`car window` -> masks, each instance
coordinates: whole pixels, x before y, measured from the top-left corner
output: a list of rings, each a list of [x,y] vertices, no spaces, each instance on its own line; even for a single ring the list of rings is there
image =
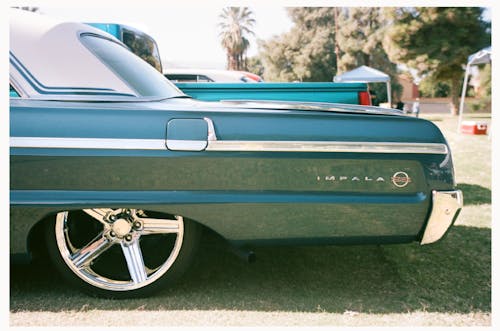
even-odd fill
[[[204,75],[190,74],[172,74],[168,73],[164,75],[170,80],[174,82],[213,82],[213,80],[208,77]]]
[[[167,98],[185,95],[153,67],[118,43],[100,36],[92,34],[81,34],[81,42],[90,50],[119,77],[132,88],[134,89],[139,96],[146,97],[156,97]]]
[[[10,97],[18,97],[20,96],[16,90],[14,89],[12,85],[10,85]]]
[[[134,53],[140,57],[154,67],[160,72],[162,71],[161,63],[160,59],[157,45],[153,39],[143,34],[136,33],[124,28],[123,31],[123,40],[124,44],[128,46],[131,50]]]
[[[166,77],[170,80],[176,82],[196,82],[197,80],[197,75],[195,74],[165,74],[165,78]]]

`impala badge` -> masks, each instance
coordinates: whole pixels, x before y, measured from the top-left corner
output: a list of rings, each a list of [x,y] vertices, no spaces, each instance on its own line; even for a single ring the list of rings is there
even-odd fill
[[[401,172],[396,172],[391,178],[392,183],[397,187],[402,188],[407,186],[411,181],[411,179],[407,173],[405,172],[399,171]]]

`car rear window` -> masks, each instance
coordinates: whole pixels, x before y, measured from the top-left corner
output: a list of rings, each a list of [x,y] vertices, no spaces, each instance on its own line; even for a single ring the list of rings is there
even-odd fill
[[[153,97],[167,98],[185,95],[180,90],[153,67],[118,43],[100,36],[92,34],[81,34],[81,42],[91,51],[118,76],[140,96],[145,97]]]

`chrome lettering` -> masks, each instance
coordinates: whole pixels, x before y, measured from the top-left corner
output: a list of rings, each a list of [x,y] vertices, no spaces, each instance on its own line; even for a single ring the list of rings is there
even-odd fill
[[[373,182],[382,183],[387,182],[385,178],[381,176],[376,177],[366,176],[361,177],[359,176],[343,176],[327,175],[323,177],[317,175],[317,181],[323,181],[321,180],[332,182],[341,182],[345,181],[358,182]],[[399,172],[390,178],[396,186],[400,185],[405,186],[412,180],[406,177],[406,173]]]

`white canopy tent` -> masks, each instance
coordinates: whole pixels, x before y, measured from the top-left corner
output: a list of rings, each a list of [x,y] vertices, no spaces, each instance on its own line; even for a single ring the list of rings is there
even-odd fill
[[[334,77],[333,82],[363,82],[367,83],[374,82],[385,82],[387,87],[387,94],[388,102],[391,108],[392,103],[391,96],[391,91],[390,76],[376,69],[364,65],[340,75]]]
[[[460,127],[461,125],[464,105],[465,97],[470,70],[471,66],[481,64],[491,63],[491,45],[473,54],[468,57],[468,61],[466,67],[464,80],[461,98],[459,110],[458,131],[460,131]]]

